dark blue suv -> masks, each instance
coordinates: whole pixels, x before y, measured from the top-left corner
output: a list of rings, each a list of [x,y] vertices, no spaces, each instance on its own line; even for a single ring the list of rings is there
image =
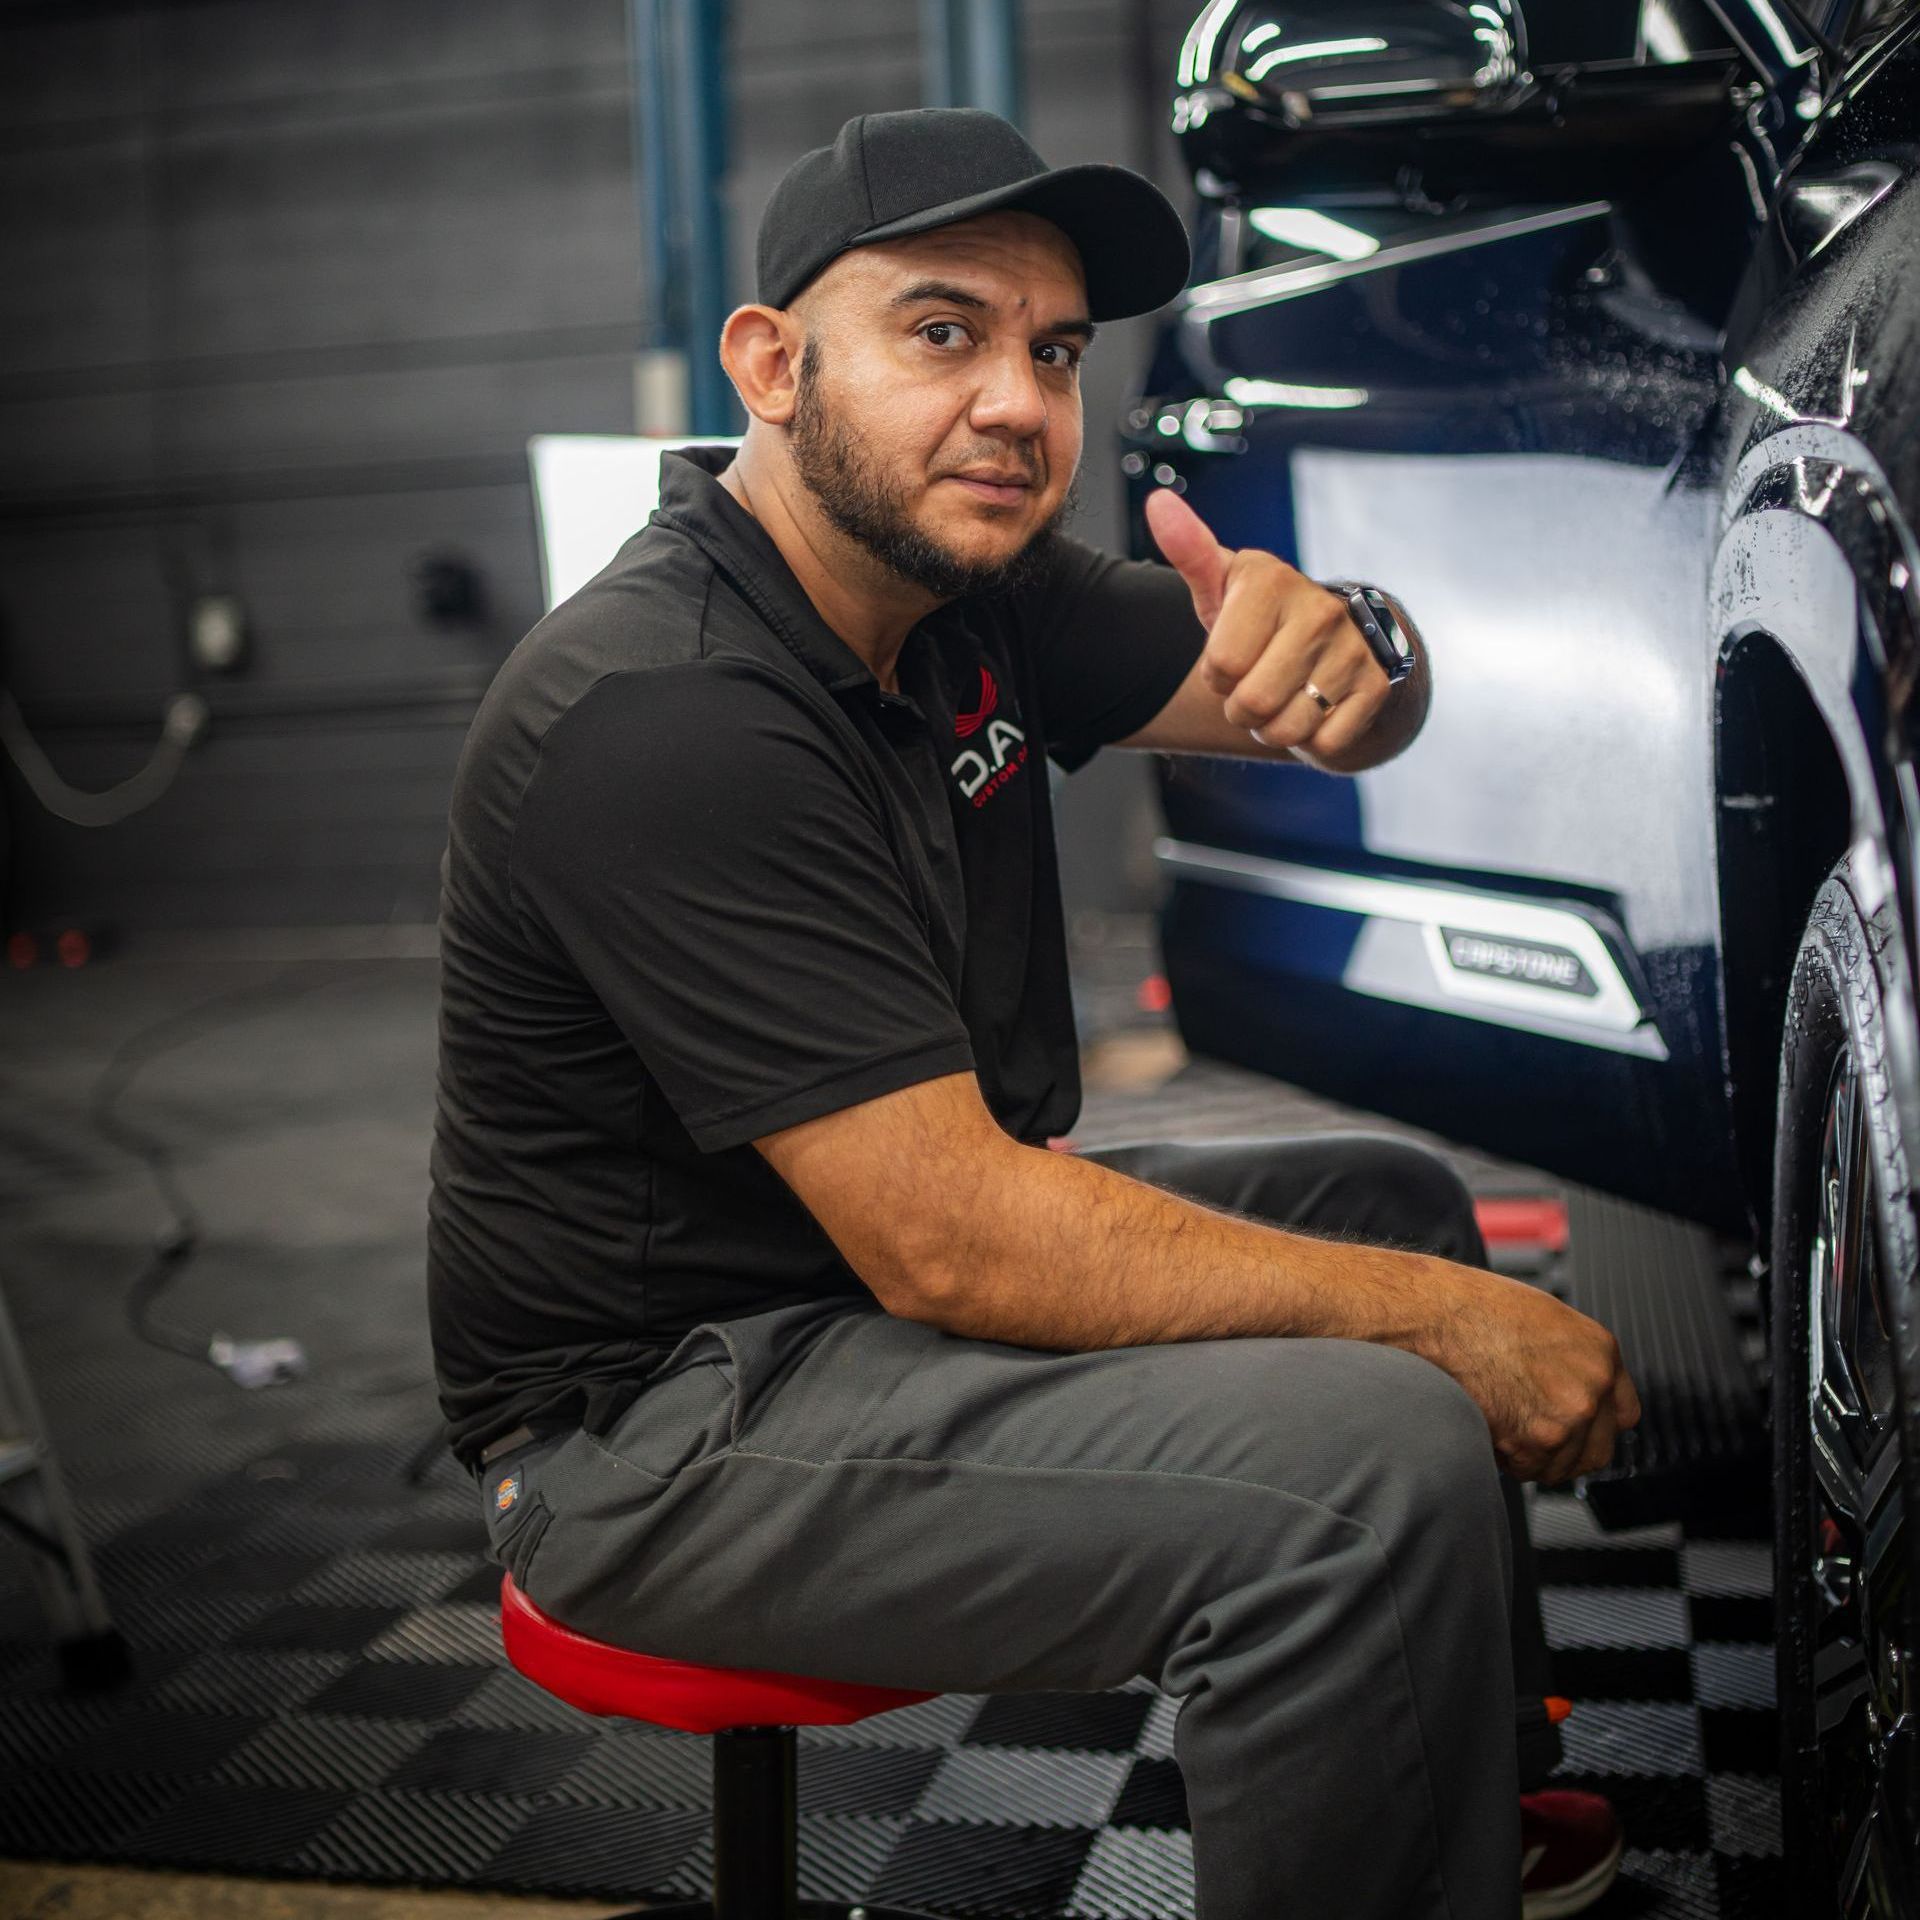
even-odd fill
[[[1194,282],[1168,317],[1124,435],[1137,551],[1151,554],[1140,505],[1156,485],[1180,488],[1225,543],[1272,549],[1315,578],[1374,580],[1405,603],[1432,651],[1435,694],[1426,730],[1400,758],[1356,778],[1234,760],[1162,761],[1165,963],[1187,1045],[1737,1235],[1766,1263],[1782,1710],[1796,1913],[1920,1912],[1920,1592],[1906,1507],[1920,1508],[1920,1243],[1910,1168],[1920,1147],[1920,1031],[1915,1012],[1915,689],[1920,652],[1920,9],[1910,0],[1326,0],[1300,6],[1212,0],[1180,49],[1173,117],[1196,186]]]

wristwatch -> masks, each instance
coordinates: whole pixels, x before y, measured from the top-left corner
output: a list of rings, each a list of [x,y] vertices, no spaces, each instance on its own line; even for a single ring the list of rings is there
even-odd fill
[[[1396,617],[1384,594],[1373,585],[1350,581],[1332,581],[1324,584],[1345,597],[1350,615],[1393,685],[1401,682],[1412,672],[1415,662],[1410,623]]]

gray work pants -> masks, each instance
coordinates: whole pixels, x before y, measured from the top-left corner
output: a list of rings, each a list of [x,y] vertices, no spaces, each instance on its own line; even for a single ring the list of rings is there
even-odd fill
[[[1548,1662],[1518,1486],[1498,1471],[1485,1421],[1467,1394],[1436,1365],[1379,1344],[1319,1338],[1218,1338],[1077,1352],[967,1338],[840,1298],[695,1327],[653,1371],[646,1391],[603,1438],[577,1432],[507,1454],[484,1469],[481,1488],[494,1552],[536,1604],[584,1634],[676,1659],[943,1692],[1102,1691],[1143,1673],[1180,1701],[1172,1739],[1189,1800],[1198,1920],[1270,1920],[1282,1913],[1374,1920],[1513,1920],[1519,1909],[1518,1791],[1541,1780],[1560,1751],[1542,1710]],[[1110,1147],[1084,1157],[1249,1218],[1486,1264],[1466,1187],[1438,1155],[1385,1134],[1350,1132],[1300,1138]],[[501,1515],[495,1489],[517,1471],[520,1495]]]

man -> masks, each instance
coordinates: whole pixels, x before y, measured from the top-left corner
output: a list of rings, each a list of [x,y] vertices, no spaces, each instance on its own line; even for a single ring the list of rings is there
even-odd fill
[[[1061,532],[1083,441],[1077,366],[1101,319],[1153,309],[1180,290],[1190,263],[1178,215],[1145,179],[1113,166],[1048,169],[1005,121],[956,108],[861,116],[782,178],[758,232],[758,299],[729,315],[718,349],[751,420],[742,448],[668,454],[653,520],[513,651],[479,710],[457,774],[444,879],[442,1057],[430,1211],[432,1328],[452,1445],[480,1478],[493,1549],[536,1603],[587,1634],[678,1658],[944,1691],[1103,1690],[1143,1672],[1182,1701],[1175,1726],[1204,1920],[1515,1913],[1575,1913],[1613,1877],[1618,1827],[1592,1795],[1532,1795],[1557,1754],[1519,1482],[1597,1468],[1640,1411],[1611,1335],[1545,1294],[1488,1272],[1468,1193],[1438,1156],[1380,1134],[1052,1153],[1078,1111],[1079,1083],[1043,752],[1071,771],[1103,744],[1367,767],[1401,748],[1425,712],[1428,666],[1396,686],[1337,596],[1264,552],[1228,552],[1171,492],[1148,509],[1171,568],[1107,557]]]

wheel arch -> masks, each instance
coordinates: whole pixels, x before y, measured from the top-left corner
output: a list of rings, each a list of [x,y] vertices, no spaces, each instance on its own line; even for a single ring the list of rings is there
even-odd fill
[[[1915,828],[1890,699],[1907,670],[1889,659],[1887,619],[1903,596],[1891,562],[1908,544],[1898,498],[1870,447],[1837,421],[1802,418],[1749,444],[1722,484],[1719,536],[1708,583],[1708,631],[1714,645],[1713,755],[1723,1066],[1739,1171],[1761,1251],[1770,1239],[1773,1142],[1785,980],[1811,903],[1826,870],[1850,851],[1866,911],[1887,893],[1902,894]],[[1898,1108],[1910,1152],[1920,1147],[1920,1021],[1916,1018],[1904,904],[1894,926],[1899,992],[1886,1010]],[[1742,793],[1761,796],[1753,820],[1737,822]]]
[[[1778,637],[1756,623],[1738,627],[1721,648],[1714,687],[1715,823],[1725,1065],[1738,1168],[1763,1254],[1769,1235],[1780,1048],[1788,986],[1802,933],[1819,886],[1853,839],[1854,809],[1840,750],[1813,691]]]

